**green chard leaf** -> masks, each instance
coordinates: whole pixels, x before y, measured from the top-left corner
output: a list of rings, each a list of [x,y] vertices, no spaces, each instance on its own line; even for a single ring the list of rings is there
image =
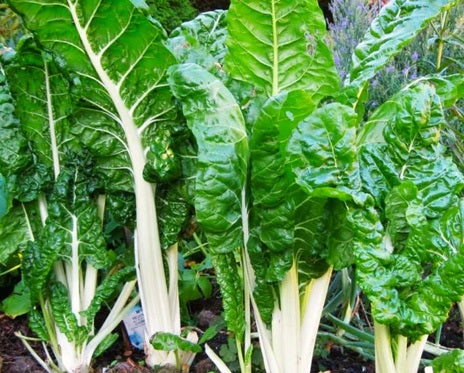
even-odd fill
[[[40,169],[34,165],[33,157],[28,148],[28,142],[22,131],[20,123],[15,111],[15,104],[10,87],[8,84],[6,73],[0,63],[0,140],[3,145],[0,154],[0,168],[4,182],[2,189],[3,191],[2,195],[5,199],[4,213],[6,212],[13,198],[17,198],[23,201],[29,201],[35,198],[43,182],[43,172],[36,172]],[[9,78],[14,84],[13,88],[24,83],[17,82],[17,76],[7,68]],[[3,66],[17,61],[17,53],[3,61]],[[21,44],[18,47],[20,54],[22,49]],[[20,105],[26,103],[19,99]]]
[[[241,208],[242,194],[245,184],[248,156],[248,145],[244,122],[240,109],[230,93],[218,79],[195,64],[185,64],[175,66],[169,70],[169,82],[176,97],[182,101],[184,114],[196,140],[198,149],[197,170],[195,185],[196,192],[194,201],[197,220],[206,232],[211,250],[216,253],[221,253],[231,252],[242,244],[242,233],[241,224],[242,212]]]
[[[281,281],[292,265],[295,256],[299,257],[304,267],[305,279],[317,277],[318,272],[328,268],[321,261],[321,252],[315,249],[319,232],[316,227],[318,222],[323,218],[323,211],[314,208],[314,203],[308,201],[308,197],[295,182],[284,154],[292,132],[302,120],[314,110],[315,106],[309,94],[301,89],[282,93],[267,100],[254,124],[250,142],[251,162],[251,190],[253,205],[250,214],[251,238],[248,245],[248,250],[255,273],[256,281],[254,296],[259,307],[261,316],[265,322],[269,323],[274,304],[272,286]]]
[[[50,341],[50,337],[46,328],[46,323],[43,317],[43,316],[37,309],[33,308],[28,313],[28,320],[29,326],[34,333],[43,341]]]
[[[287,147],[288,161],[298,183],[310,197],[339,199],[343,201],[353,201],[358,204],[364,203],[367,197],[361,192],[361,180],[358,166],[356,141],[357,115],[350,107],[335,103],[323,106],[300,123],[292,135]]]
[[[433,360],[431,364],[434,372],[439,373],[445,373],[449,372],[458,373],[464,373],[464,351],[460,349],[455,349],[445,354],[441,355]]]
[[[354,227],[354,249],[356,261],[358,283],[371,302],[373,317],[379,323],[389,325],[392,335],[403,335],[414,341],[423,335],[430,334],[445,321],[452,304],[460,299],[464,293],[464,279],[460,275],[464,269],[464,255],[462,238],[464,234],[463,215],[463,202],[458,196],[464,185],[464,178],[452,161],[444,155],[444,151],[439,142],[441,128],[444,122],[442,104],[433,87],[427,83],[420,83],[400,92],[378,109],[372,116],[359,135],[358,144],[361,150],[360,166],[364,190],[374,196],[378,211],[371,208],[350,207],[349,218]]]
[[[154,186],[144,179],[144,169],[152,149],[151,138],[160,122],[168,126],[177,123],[179,113],[166,80],[167,69],[177,61],[165,44],[167,35],[157,22],[147,16],[129,0],[105,0],[94,2],[79,0],[60,0],[52,2],[44,0],[11,0],[10,5],[22,18],[27,27],[41,46],[55,55],[63,71],[69,73],[72,83],[72,95],[78,99],[73,108],[71,134],[81,142],[80,151],[90,155],[95,161],[95,167],[106,193],[121,192],[134,193],[136,205],[136,230],[135,245],[139,283],[148,334],[154,334],[157,330],[175,329],[175,311],[170,312],[167,285],[164,280],[164,269],[157,224]],[[105,263],[104,250],[100,250],[101,239],[90,236],[95,224],[93,206],[86,208],[84,203],[75,204],[78,211],[71,210],[74,217],[64,214],[60,206],[59,200],[53,208],[58,216],[62,212],[66,225],[75,217],[85,225],[80,227],[89,240],[83,241],[81,257],[73,261],[85,260],[99,268]],[[65,249],[61,245],[67,241],[67,236],[61,231],[59,242],[52,245]],[[53,222],[48,230],[58,229]],[[154,283],[158,291],[151,290]]]
[[[157,332],[153,337],[150,342],[156,350],[173,351],[189,351],[197,353],[200,353],[202,350],[201,346],[177,335],[169,333],[161,332]]]
[[[188,223],[191,216],[191,206],[179,191],[179,185],[176,190],[176,185],[170,185],[167,187],[158,189],[157,194],[157,203],[158,220],[160,231],[160,239],[162,248],[165,249],[177,242],[182,231]]]
[[[31,200],[37,198],[37,193],[51,183],[53,176],[57,177],[66,152],[72,146],[73,140],[71,135],[69,117],[73,109],[70,93],[70,84],[67,77],[58,69],[57,64],[52,55],[39,50],[32,38],[28,37],[19,45],[16,55],[5,67],[5,71],[10,84],[10,88],[15,100],[16,114],[20,122],[21,135],[27,139],[29,147],[25,154],[32,154],[33,158],[25,169],[17,169],[15,173],[17,191],[13,196],[21,200]],[[21,154],[21,150],[16,148],[17,154]]]
[[[192,20],[184,23],[180,26],[172,31],[168,40],[168,45],[180,63],[194,63],[199,65],[213,74],[220,73],[226,51],[225,44],[225,39],[227,34],[226,23],[226,16],[227,12],[219,9],[214,11],[206,12],[200,14]]]
[[[363,128],[358,139],[358,144],[360,148],[360,168],[364,187],[375,199],[377,203],[381,205],[384,198],[393,187],[407,180],[412,181],[422,193],[423,202],[426,209],[426,215],[432,217],[447,209],[454,200],[454,196],[464,185],[464,178],[450,158],[444,156],[444,150],[439,143],[441,129],[444,123],[443,112],[439,98],[435,93],[433,87],[427,84],[420,84],[410,89],[401,91],[391,99],[379,107]]]
[[[375,75],[381,68],[385,66],[392,57],[399,53],[402,48],[409,43],[426,27],[428,23],[442,12],[456,3],[456,0],[433,0],[424,2],[420,0],[396,0],[388,2],[382,9],[377,17],[373,21],[369,30],[362,41],[357,46],[353,55],[353,61],[349,79],[349,84],[357,87],[361,86]]]
[[[142,177],[142,170],[146,160],[142,149],[150,146],[149,138],[155,123],[162,121],[175,122],[177,113],[165,81],[165,74],[169,66],[176,61],[164,44],[165,32],[156,22],[152,22],[128,0],[106,1],[89,4],[83,1],[34,2],[13,0],[10,5],[22,16],[26,25],[36,36],[43,46],[57,54],[63,67],[72,74],[73,93],[80,98],[74,114],[72,132],[88,149],[97,161],[97,166],[108,191],[132,191],[132,171],[137,179]]]
[[[250,1],[232,1],[227,15],[228,33],[226,42],[228,50],[225,60],[225,68],[232,78],[252,83],[258,91],[263,92],[269,97],[289,89],[305,89],[316,103],[323,97],[333,95],[339,87],[339,80],[329,48],[325,45],[323,40],[326,33],[326,26],[323,14],[316,0],[292,0],[278,1],[270,0],[264,1],[252,0]]]
[[[300,204],[302,196],[292,176],[288,171],[285,156],[285,149],[293,129],[314,110],[315,106],[307,92],[300,90],[296,90],[270,98],[263,107],[259,116],[253,127],[253,131],[250,143],[251,163],[251,187],[253,199],[252,224],[255,235],[264,243],[269,250],[277,253],[287,250],[293,251],[294,234],[296,219],[294,213],[296,206]]]
[[[220,287],[221,291],[223,305],[225,318],[228,330],[237,334],[238,337],[241,341],[245,328],[245,323],[243,291],[242,279],[240,278],[236,261],[233,253],[228,253],[224,254],[212,254],[211,258],[216,274],[217,281]]]
[[[71,307],[70,297],[67,288],[61,282],[56,282],[51,287],[50,300],[54,321],[61,332],[66,335],[67,339],[70,341],[74,341],[78,346],[84,343],[87,337],[89,332],[85,326],[79,325],[78,320]]]
[[[241,291],[240,280],[234,254],[235,250],[243,244],[242,219],[243,200],[248,160],[248,141],[243,116],[232,95],[218,79],[195,64],[185,64],[171,67],[168,80],[176,97],[183,103],[183,112],[196,140],[198,151],[196,167],[197,171],[195,179],[195,197],[194,202],[197,220],[206,233],[218,282],[221,289],[228,328],[239,335],[243,335],[244,325],[243,295]]]
[[[18,203],[13,206],[7,215],[0,219],[0,265],[6,265],[11,257],[13,255],[19,251],[24,249],[27,244],[27,242],[34,239],[34,233],[31,226],[30,218],[26,209],[23,204]]]
[[[97,207],[92,197],[92,169],[86,164],[73,166],[69,165],[59,175],[55,185],[54,192],[50,197],[48,203],[48,210],[49,214],[45,225],[36,240],[28,243],[24,253],[23,274],[25,282],[30,288],[33,299],[37,299],[44,287],[56,260],[63,260],[75,266],[81,265],[84,261],[97,269],[105,268],[109,262],[109,259],[102,233],[101,221],[98,215]]]

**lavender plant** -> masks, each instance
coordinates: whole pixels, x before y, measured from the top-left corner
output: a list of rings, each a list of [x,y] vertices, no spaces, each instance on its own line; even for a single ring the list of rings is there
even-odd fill
[[[419,34],[417,38],[392,60],[390,64],[380,71],[370,83],[369,98],[366,107],[369,112],[373,110],[385,101],[389,97],[410,81],[425,75],[444,70],[448,73],[462,72],[464,68],[464,42],[463,38],[464,24],[464,4],[460,3],[443,14],[441,18],[432,23]],[[340,76],[344,80],[351,66],[351,56],[356,46],[383,5],[383,1],[355,0],[334,0],[330,7],[334,19],[329,25],[329,33],[336,66]]]

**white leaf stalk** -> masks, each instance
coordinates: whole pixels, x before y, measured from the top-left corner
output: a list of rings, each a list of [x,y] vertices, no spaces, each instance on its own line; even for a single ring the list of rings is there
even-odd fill
[[[174,354],[156,350],[148,343],[150,338],[157,332],[180,333],[180,312],[178,299],[172,299],[178,297],[177,290],[172,289],[178,285],[171,284],[168,292],[163,262],[163,257],[159,237],[153,185],[144,180],[143,171],[146,161],[142,141],[141,132],[134,121],[134,112],[144,96],[141,96],[134,106],[128,108],[121,94],[121,84],[125,78],[124,75],[118,83],[112,80],[103,66],[102,57],[106,48],[112,44],[114,40],[110,41],[106,47],[99,51],[93,49],[92,43],[87,34],[87,27],[80,22],[77,9],[77,2],[68,0],[67,4],[84,50],[93,66],[101,84],[111,98],[117,113],[117,121],[124,132],[127,148],[131,162],[134,181],[134,189],[136,200],[136,216],[135,251],[138,286],[145,319],[145,347],[146,359],[148,366],[153,367],[157,365],[172,364],[176,363]],[[169,265],[170,279],[177,278],[177,261]],[[125,33],[124,28],[119,35]]]
[[[56,365],[46,349],[47,361],[40,359],[36,353],[32,354],[42,367],[48,366],[47,371],[62,371],[76,373],[85,373],[89,371],[91,360],[98,346],[117,326],[139,300],[138,295],[128,302],[135,288],[136,281],[132,281],[124,285],[123,289],[101,328],[95,334],[92,326],[82,314],[89,306],[96,293],[98,278],[98,270],[88,263],[84,272],[81,267],[79,257],[81,243],[79,239],[78,217],[69,211],[72,224],[69,230],[70,236],[71,257],[69,262],[58,261],[54,263],[55,278],[67,288],[72,311],[79,326],[86,326],[91,330],[86,340],[82,344],[68,339],[64,333],[60,331],[55,321],[49,300],[40,296],[40,304],[46,327],[50,340],[50,344],[56,361]],[[57,140],[56,127],[59,120],[55,118],[54,101],[55,97],[52,92],[50,84],[50,77],[47,63],[44,59],[44,73],[48,123],[51,150],[55,180],[57,179],[61,170],[59,145]],[[48,208],[45,196],[41,195],[38,199],[41,222],[44,227],[48,217]],[[98,198],[97,205],[98,215],[103,223],[103,219],[106,199],[103,195]],[[33,351],[25,338],[20,337],[28,350]],[[35,241],[32,233],[31,240]]]
[[[280,289],[280,308],[276,301],[272,318],[272,326],[270,331],[260,317],[258,309],[252,297],[252,299],[259,338],[263,355],[266,373],[310,373],[314,347],[332,270],[331,266],[321,278],[313,279],[306,287],[304,293],[300,296],[298,285],[298,276],[296,262],[282,281]]]
[[[241,265],[244,273],[245,303],[246,308],[252,303],[266,373],[310,373],[313,354],[318,329],[332,273],[332,266],[319,278],[311,280],[301,295],[299,290],[297,261],[295,260],[291,268],[283,280],[280,287],[280,299],[275,301],[271,329],[266,326],[262,319],[253,296],[253,290],[255,286],[255,276],[247,250],[247,245],[249,237],[249,222],[246,201],[246,193],[243,189],[241,202],[242,210],[242,227],[244,243],[244,249],[241,256]],[[216,365],[221,372],[227,372],[225,364],[211,349],[207,348],[207,354]],[[245,348],[251,344],[250,321],[247,316],[245,336]],[[241,367],[242,373],[251,371],[251,365]]]
[[[375,361],[377,373],[414,373],[418,371],[421,357],[425,347],[428,335],[421,336],[419,340],[413,343],[409,343],[407,337],[402,336],[398,336],[395,341],[393,340],[388,326],[374,322],[375,348]],[[392,347],[394,343],[395,348]]]

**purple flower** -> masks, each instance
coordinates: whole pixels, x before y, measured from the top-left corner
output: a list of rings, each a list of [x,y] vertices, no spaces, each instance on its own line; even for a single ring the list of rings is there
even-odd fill
[[[395,67],[392,65],[388,65],[385,69],[386,72],[391,73],[395,70]]]
[[[407,67],[406,67],[402,69],[401,72],[403,76],[407,77],[409,72],[409,68]]]
[[[342,28],[347,28],[349,24],[349,23],[348,19],[344,18],[341,23]]]
[[[340,67],[341,63],[340,57],[336,55],[334,57],[334,62],[337,68]]]
[[[411,74],[410,78],[413,80],[418,78],[416,77],[418,77],[416,73],[412,73],[414,74]]]
[[[418,60],[420,56],[418,52],[415,51],[411,56],[411,57],[413,61],[417,61]]]
[[[379,84],[379,80],[377,79],[373,79],[371,83],[371,86],[374,87],[378,85]]]

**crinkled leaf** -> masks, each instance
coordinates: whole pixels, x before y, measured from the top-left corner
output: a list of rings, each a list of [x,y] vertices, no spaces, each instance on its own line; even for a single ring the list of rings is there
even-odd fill
[[[70,93],[70,85],[68,80],[58,68],[52,56],[38,49],[32,38],[26,38],[20,45],[14,59],[6,66],[5,70],[10,84],[10,88],[16,102],[16,114],[21,123],[21,130],[29,142],[30,150],[34,156],[35,162],[45,167],[49,173],[56,177],[59,173],[60,163],[66,150],[72,142],[70,131],[69,115],[73,109]]]
[[[274,294],[272,285],[267,280],[267,274],[269,267],[269,259],[263,249],[263,245],[252,234],[247,246],[249,258],[253,266],[255,277],[255,286],[253,294],[255,302],[258,306],[260,315],[263,321],[268,325],[271,323],[274,306]],[[290,268],[291,264],[287,267],[287,271]]]
[[[202,13],[192,20],[184,23],[172,32],[168,40],[168,45],[180,63],[196,63],[212,73],[220,71],[226,51],[225,44],[225,39],[227,34],[226,23],[226,11],[218,9],[218,10]]]
[[[160,239],[162,248],[165,249],[177,242],[182,231],[188,223],[191,216],[191,208],[189,204],[176,188],[176,185],[171,184],[170,186],[157,191],[157,203],[158,221],[160,232]]]
[[[415,340],[422,335],[429,334],[445,321],[452,304],[460,299],[464,293],[464,280],[461,275],[464,270],[464,253],[462,245],[464,233],[463,215],[464,217],[464,201],[446,211],[439,219],[426,220],[417,207],[418,202],[413,192],[409,195],[402,193],[411,202],[395,205],[397,210],[395,219],[402,214],[407,224],[402,233],[403,250],[398,250],[393,246],[381,224],[378,214],[371,212],[355,211],[352,221],[356,228],[356,243],[355,248],[358,280],[361,287],[371,301],[373,316],[376,321],[383,324],[388,324],[395,335],[403,335]],[[409,188],[411,184],[405,184],[404,189]],[[417,216],[421,217],[417,225]],[[393,192],[399,193],[400,189]]]
[[[357,159],[356,135],[357,115],[350,107],[335,103],[331,103],[315,111],[310,116],[300,123],[292,135],[287,147],[288,161],[298,183],[310,197],[334,198],[346,201],[352,200],[357,203],[363,203],[366,197],[360,192],[361,184]]]
[[[245,182],[248,157],[248,144],[243,117],[240,110],[233,97],[218,79],[197,65],[192,64],[176,65],[170,69],[168,80],[176,97],[183,102],[183,111],[188,123],[195,137],[198,149],[195,202],[196,218],[206,232],[211,250],[215,252],[230,252],[241,245],[242,241],[241,216],[241,197]]]
[[[61,332],[66,335],[68,341],[75,342],[78,346],[85,342],[88,336],[87,327],[79,325],[76,315],[72,311],[68,292],[66,288],[63,284],[58,282],[51,286],[50,303],[51,305],[53,318],[55,323]]]
[[[80,265],[85,262],[98,269],[103,268],[109,263],[109,259],[101,227],[102,223],[98,215],[97,207],[93,199],[92,174],[92,168],[86,164],[80,165],[73,165],[69,164],[60,174],[55,184],[54,190],[48,201],[48,219],[40,234],[34,242],[29,242],[24,252],[23,269],[23,274],[26,285],[30,287],[33,299],[37,299],[45,284],[56,260],[60,259],[76,265]]]
[[[227,253],[225,254],[212,254],[211,259],[215,270],[217,283],[219,284],[221,291],[223,307],[228,330],[236,333],[240,341],[242,339],[245,327],[244,322],[245,318],[244,311],[243,286],[242,281],[238,272],[238,267],[233,253]]]
[[[28,312],[28,318],[29,326],[34,333],[43,341],[50,341],[50,338],[45,326],[46,324],[42,314],[36,309],[34,308]]]
[[[331,237],[328,233],[329,226],[328,223],[329,218],[327,200],[313,198],[307,200],[296,208],[296,216],[305,217],[299,220],[295,228],[295,235],[294,250],[298,260],[298,274],[300,283],[306,283],[312,279],[321,277],[327,270],[329,265],[328,262],[333,263],[338,259],[330,259],[331,255],[327,252],[327,248],[331,246],[328,241]]]
[[[323,14],[316,0],[287,0],[281,1],[269,0],[263,1],[252,0],[248,1],[232,1],[227,15],[228,35],[226,42],[228,50],[225,61],[225,69],[234,79],[250,82],[260,91],[265,92],[268,97],[276,95],[284,90],[305,89],[312,97],[315,102],[326,96],[334,95],[339,85],[338,77],[330,51],[323,41],[326,31],[326,26]]]
[[[423,207],[421,202],[418,197],[418,188],[410,181],[406,181],[394,188],[385,200],[385,216],[388,220],[387,232],[396,250],[402,250],[411,231],[411,227],[417,228],[427,224]]]
[[[389,2],[382,9],[377,17],[373,21],[369,30],[356,48],[353,57],[353,61],[349,79],[351,85],[360,86],[373,77],[375,73],[387,64],[389,60],[418,35],[420,31],[426,27],[428,23],[446,9],[456,3],[456,0],[433,0],[429,1],[415,0],[395,0]]]
[[[254,124],[252,136],[250,143],[251,163],[251,187],[253,199],[253,217],[255,234],[270,250],[276,252],[293,249],[295,226],[299,217],[295,215],[295,209],[306,197],[299,192],[299,188],[288,168],[285,150],[293,129],[314,110],[314,105],[309,94],[301,90],[296,90],[270,98],[263,107],[260,115]]]
[[[26,285],[30,290],[32,302],[35,303],[42,292],[54,263],[58,257],[57,245],[61,244],[61,238],[57,236],[56,239],[56,244],[49,245],[41,244],[42,240],[33,242],[29,241],[27,246],[23,253],[22,270],[23,279]],[[42,239],[46,242],[48,237],[53,235],[53,230],[48,229],[46,226],[43,234],[44,238]]]
[[[8,199],[18,198],[23,201],[29,201],[35,198],[43,182],[41,172],[35,172],[35,167],[32,154],[29,152],[27,140],[22,132],[20,124],[15,112],[15,102],[10,91],[10,87],[7,82],[7,78],[1,64],[0,67],[0,140],[2,144],[2,148],[0,152],[0,169],[6,180],[8,195]],[[10,73],[9,76],[15,87],[26,83],[18,82],[16,77],[13,69]],[[15,54],[4,63],[15,63],[16,59]],[[20,101],[20,105],[25,103]]]
[[[177,335],[169,333],[161,332],[157,332],[152,338],[150,342],[156,350],[171,351],[188,351],[198,353],[202,352],[202,348],[197,344],[187,340]]]
[[[359,136],[358,143],[361,147],[360,167],[364,188],[375,197],[378,204],[391,188],[404,180],[412,181],[422,193],[423,202],[428,216],[435,216],[448,207],[453,203],[453,195],[464,187],[464,180],[456,165],[448,158],[444,156],[444,151],[439,144],[440,131],[444,121],[440,100],[431,86],[427,84],[422,84],[410,89],[401,91],[377,110],[363,128]]]
[[[349,212],[343,202],[335,199],[333,200],[329,200],[326,206],[327,222],[325,232],[331,232],[326,236],[327,254],[326,261],[337,270],[344,268],[350,265],[354,262],[353,250],[354,230],[355,228],[347,216]]]
[[[78,260],[73,263],[81,263],[85,261],[98,269],[103,268],[108,264],[109,260],[101,227],[101,220],[98,215],[97,207],[92,198],[92,176],[91,169],[83,169],[86,165],[76,165],[75,168],[67,167],[59,176],[55,185],[54,192],[51,196],[48,204],[49,216],[44,230],[47,234],[41,237],[44,246],[49,245],[54,247],[60,257],[65,260]]]

